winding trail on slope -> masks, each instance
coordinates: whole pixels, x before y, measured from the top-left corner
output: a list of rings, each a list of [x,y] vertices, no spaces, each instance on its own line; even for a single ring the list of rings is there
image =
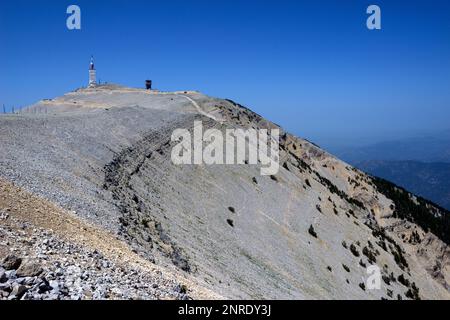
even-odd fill
[[[177,94],[178,96],[186,98],[196,109],[199,113],[217,122],[223,123],[218,118],[205,111],[199,106],[197,102],[188,96],[180,94]]]

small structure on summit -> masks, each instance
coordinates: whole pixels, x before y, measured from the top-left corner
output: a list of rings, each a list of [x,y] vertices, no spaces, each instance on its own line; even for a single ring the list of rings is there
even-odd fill
[[[147,90],[151,90],[152,88],[152,80],[147,80],[146,79],[145,84]]]
[[[91,56],[91,60],[89,68],[89,87],[93,87],[96,86],[96,72],[94,64],[94,60],[93,56]]]

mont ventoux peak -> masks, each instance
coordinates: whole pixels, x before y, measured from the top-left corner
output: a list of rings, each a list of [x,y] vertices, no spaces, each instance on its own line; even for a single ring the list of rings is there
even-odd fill
[[[14,114],[0,115],[0,218],[2,222],[0,232],[1,277],[10,277],[10,286],[0,286],[0,298],[57,299],[154,298],[320,299],[449,299],[449,212],[386,181],[365,174],[309,142],[286,132],[275,124],[233,101],[211,97],[196,91],[165,92],[153,89],[151,81],[146,81],[146,90],[96,82],[96,72],[93,59],[89,67],[89,85],[56,98],[43,100]],[[261,163],[178,165],[171,161],[172,148],[178,143],[171,138],[174,130],[182,127],[192,131],[195,121],[201,121],[204,130],[215,129],[221,132],[235,128],[262,130],[279,130],[279,171],[275,174],[261,175]],[[378,265],[381,278],[379,289],[369,289],[365,280],[370,265]],[[20,283],[13,279],[11,269],[17,274],[30,276],[28,282]]]

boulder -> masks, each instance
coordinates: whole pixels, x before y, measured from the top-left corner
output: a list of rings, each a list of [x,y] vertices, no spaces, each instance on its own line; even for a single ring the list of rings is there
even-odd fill
[[[22,284],[27,286],[31,286],[37,283],[37,277],[20,277],[22,278],[17,278],[16,281],[17,283]]]
[[[6,278],[10,281],[15,280],[17,278],[16,274],[16,270],[9,270],[5,272],[5,274]]]
[[[5,271],[4,269],[0,267],[0,283],[6,282],[7,281],[7,277],[6,276]]]
[[[0,283],[0,291],[10,292],[11,291],[11,287],[10,283]]]
[[[18,257],[12,254],[8,254],[3,260],[1,264],[2,267],[7,270],[18,269],[22,261],[21,258]]]
[[[38,290],[38,293],[44,293],[53,289],[45,278],[43,280],[42,278],[42,282],[43,283],[39,284]]]
[[[16,271],[18,277],[31,277],[38,276],[43,270],[38,262],[34,260],[25,260],[20,266],[17,270],[17,273]]]
[[[10,297],[14,297],[19,298],[29,289],[24,285],[22,285],[15,283],[13,284],[13,288],[9,296]]]
[[[0,210],[0,220],[4,220],[8,219],[9,215],[6,211],[2,210]]]
[[[49,282],[50,287],[52,288],[52,292],[57,293],[59,293],[60,285],[58,281],[54,280],[53,280]]]

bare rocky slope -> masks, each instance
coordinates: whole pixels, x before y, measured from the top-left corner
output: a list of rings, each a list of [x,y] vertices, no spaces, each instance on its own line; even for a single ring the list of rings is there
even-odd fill
[[[449,212],[386,181],[369,176],[334,157],[313,144],[282,131],[280,143],[280,170],[275,176],[261,176],[259,165],[174,165],[171,160],[171,134],[175,128],[192,128],[195,120],[202,120],[204,128],[279,128],[272,123],[232,101],[209,97],[197,92],[159,92],[107,85],[71,92],[61,97],[40,102],[14,115],[1,115],[0,120],[0,252],[4,270],[0,269],[0,297],[7,299],[88,299],[125,298],[164,299],[213,298],[315,299],[450,299]],[[366,266],[377,264],[382,272],[381,290],[370,290],[365,286]]]

